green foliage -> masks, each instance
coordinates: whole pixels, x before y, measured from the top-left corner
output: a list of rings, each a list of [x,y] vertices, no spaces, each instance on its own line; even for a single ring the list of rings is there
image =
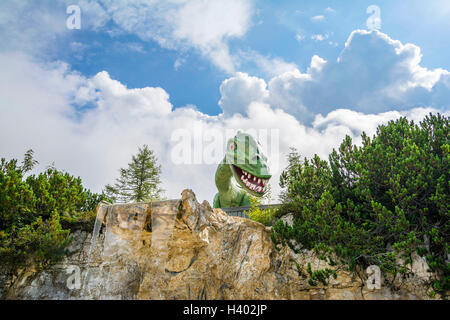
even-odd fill
[[[266,226],[271,226],[273,223],[275,219],[275,215],[277,210],[277,208],[271,208],[261,209],[257,206],[252,206],[252,204],[251,203],[251,207],[247,213],[249,217],[249,218],[262,224]]]
[[[264,200],[270,201],[271,197],[271,189],[270,184],[267,187],[267,193],[262,197],[257,197],[249,194],[250,208],[246,213],[250,219],[261,223],[266,226],[271,226],[275,220],[276,213],[278,208],[270,208],[262,209],[258,206],[262,205]]]
[[[69,228],[75,223],[89,216],[90,219],[95,219],[95,209],[99,201],[108,199],[103,195],[94,194],[83,188],[81,179],[51,168],[42,173],[24,178],[24,173],[31,170],[37,162],[32,157],[32,149],[25,154],[25,159],[22,166],[18,166],[16,158],[6,162],[2,157],[0,167],[0,264],[12,274],[31,265],[41,267],[59,260],[64,256],[66,247],[70,241],[69,236],[70,230],[62,228],[64,224]]]
[[[345,265],[352,271],[358,265],[378,265],[383,271],[394,275],[408,272],[407,265],[411,263],[412,250],[425,257],[431,270],[441,276],[430,284],[440,294],[449,289],[450,270],[448,262],[450,226],[449,211],[449,159],[449,117],[430,114],[418,125],[401,118],[377,129],[377,134],[371,139],[362,133],[362,146],[353,146],[351,138],[347,136],[337,150],[333,150],[327,163],[316,155],[313,159],[301,159],[294,149],[289,156],[289,165],[280,177],[280,184],[284,190],[282,196],[283,204],[277,216],[290,212],[296,216],[292,228],[280,220],[275,224],[273,238],[278,243],[289,243],[294,240],[322,254],[340,257],[338,263]]]
[[[159,187],[161,183],[160,178],[161,170],[161,166],[157,164],[157,160],[152,150],[146,145],[139,149],[138,154],[132,156],[132,161],[128,164],[128,168],[120,168],[120,177],[116,179],[116,183],[113,185],[106,185],[105,189],[106,193],[113,201],[122,202],[136,202],[157,200],[161,199],[161,197],[163,190]]]
[[[334,270],[327,268],[320,270],[312,271],[310,262],[309,264],[308,262],[307,269],[307,273],[311,276],[308,280],[308,284],[312,286],[317,286],[317,282],[319,281],[320,282],[324,285],[328,285],[329,279],[331,275],[335,280],[337,277],[337,272]]]

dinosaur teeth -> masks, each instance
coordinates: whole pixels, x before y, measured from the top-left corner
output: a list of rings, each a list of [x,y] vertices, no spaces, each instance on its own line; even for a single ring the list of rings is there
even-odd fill
[[[242,171],[241,180],[248,189],[259,193],[262,193],[266,192],[268,181],[268,179],[262,179],[252,175],[252,174],[243,170]]]

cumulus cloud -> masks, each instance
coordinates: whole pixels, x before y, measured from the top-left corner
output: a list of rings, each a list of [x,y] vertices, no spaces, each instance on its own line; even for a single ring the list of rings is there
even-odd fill
[[[267,90],[267,86],[264,80],[256,77],[251,77],[244,73],[237,73],[235,76],[225,80],[220,87],[221,97],[219,104],[224,112],[225,115],[232,115],[238,113],[242,115],[247,115],[247,109],[252,102],[263,102],[268,99],[269,93]]]
[[[179,141],[173,135],[180,131],[194,149],[206,133],[219,132],[228,137],[237,129],[246,131],[264,129],[278,130],[277,150],[274,154],[270,144],[264,146],[269,152],[273,173],[272,185],[276,194],[279,190],[278,179],[290,147],[296,147],[303,156],[311,157],[316,153],[324,158],[348,134],[358,142],[361,131],[372,135],[378,125],[403,115],[418,120],[431,110],[449,110],[450,73],[442,69],[429,70],[421,66],[420,47],[394,40],[381,32],[357,30],[352,33],[338,59],[327,61],[317,55],[313,56],[309,67],[302,73],[295,64],[276,58],[266,57],[251,51],[236,56],[230,55],[228,40],[244,35],[248,28],[252,6],[245,0],[226,1],[228,14],[222,15],[225,1],[140,1],[85,0],[79,2],[88,19],[83,23],[99,31],[111,18],[120,32],[134,33],[143,39],[157,41],[161,46],[182,51],[189,47],[198,50],[222,69],[233,74],[220,85],[222,115],[210,116],[199,111],[193,106],[174,109],[164,88],[150,87],[132,89],[103,71],[91,77],[82,76],[63,62],[42,63],[30,54],[27,45],[40,46],[29,41],[34,36],[43,43],[64,32],[65,10],[58,17],[59,23],[48,21],[52,31],[44,32],[38,19],[48,19],[47,13],[39,9],[26,28],[12,28],[13,21],[0,12],[0,22],[12,41],[10,47],[0,49],[0,137],[1,156],[20,158],[28,148],[33,148],[42,168],[54,162],[57,167],[82,177],[87,186],[95,191],[114,181],[120,167],[125,167],[138,146],[147,144],[154,150],[163,168],[163,182],[167,198],[177,198],[184,187],[193,189],[201,200],[212,200],[215,193],[214,178],[216,164],[205,164],[193,158],[208,150],[195,148],[191,155],[194,164],[178,164],[173,161],[172,151]],[[246,60],[245,54],[271,79],[267,81],[241,72],[233,73],[239,64],[235,59]],[[28,8],[21,2],[2,2],[0,8],[19,14]],[[225,140],[213,142],[220,147],[217,162],[223,155]],[[36,25],[36,30],[28,30],[30,26]]]
[[[209,116],[190,106],[173,110],[168,93],[164,89],[150,87],[135,89],[128,88],[118,80],[112,79],[105,70],[92,77],[85,77],[70,69],[66,64],[59,62],[43,64],[24,54],[4,54],[0,54],[0,103],[2,110],[0,121],[0,135],[9,138],[0,140],[2,156],[21,158],[26,149],[33,148],[42,168],[54,161],[56,166],[81,177],[88,187],[98,192],[107,183],[111,183],[118,174],[118,168],[125,167],[139,146],[147,144],[154,150],[163,168],[162,182],[168,198],[177,198],[184,187],[193,189],[201,200],[211,201],[215,193],[214,176],[217,164],[223,157],[225,138],[231,137],[238,129],[259,134],[259,129],[267,129],[270,136],[267,140],[262,139],[263,147],[268,153],[273,175],[272,184],[275,195],[280,191],[278,184],[279,174],[286,165],[286,158],[290,147],[296,147],[303,156],[311,157],[316,153],[325,158],[348,133],[357,143],[362,130],[372,135],[378,124],[406,115],[419,118],[432,109],[416,109],[405,112],[387,112],[375,114],[366,114],[346,109],[336,110],[325,115],[317,115],[311,126],[304,125],[292,115],[270,104],[270,94],[264,80],[241,73],[224,81],[221,87],[222,98],[220,104],[227,112],[218,116]],[[193,149],[191,155],[192,163],[175,163],[172,151],[181,142],[173,137],[175,132],[181,132]],[[213,146],[218,152],[215,163],[205,164],[201,155]],[[320,73],[326,63],[317,56],[311,66],[310,74]],[[206,138],[213,133],[221,133],[224,139],[211,142]],[[200,154],[200,161],[194,161]]]
[[[339,108],[347,108],[366,113],[377,113],[395,109],[403,110],[415,107],[423,107],[432,106],[438,109],[448,109],[450,101],[444,97],[450,96],[449,75],[448,70],[438,69],[431,70],[420,66],[421,56],[420,48],[412,44],[403,44],[378,31],[357,30],[352,32],[337,60],[333,61],[326,61],[316,56],[312,58],[311,65],[304,74],[298,70],[287,72],[271,79],[268,84],[271,105],[287,111],[306,123],[313,121],[316,114],[329,112]]]
[[[88,186],[97,191],[117,177],[119,167],[126,166],[137,147],[146,143],[155,151],[164,168],[164,186],[168,191],[168,197],[177,197],[182,188],[189,187],[204,195],[206,190],[201,181],[210,179],[214,172],[208,174],[208,167],[196,170],[194,166],[179,166],[171,165],[170,152],[170,137],[174,129],[186,127],[190,130],[201,125],[204,121],[211,121],[209,117],[189,108],[173,111],[168,94],[161,88],[153,88],[129,89],[118,81],[111,79],[107,72],[102,72],[89,79],[69,70],[63,62],[45,65],[37,63],[27,55],[12,55],[0,54],[0,66],[3,71],[0,76],[0,101],[2,108],[2,117],[0,117],[0,136],[9,138],[0,140],[0,148],[3,156],[21,158],[24,151],[29,148],[33,148],[42,168],[54,162],[57,167],[76,175],[80,175]],[[87,104],[92,107],[81,112],[76,106],[82,106]]]

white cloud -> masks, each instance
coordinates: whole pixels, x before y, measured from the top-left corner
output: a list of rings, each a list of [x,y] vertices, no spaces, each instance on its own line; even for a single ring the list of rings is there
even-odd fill
[[[117,80],[112,80],[107,72],[105,71],[99,73],[87,82],[87,88],[94,88],[102,93],[96,100],[99,109],[108,110],[108,115],[119,121],[122,119],[137,118],[145,120],[146,116],[157,117],[169,115],[173,107],[169,101],[169,95],[161,88],[153,88],[149,87],[138,89],[129,89]]]
[[[385,124],[391,120],[397,119],[401,117],[406,117],[410,120],[417,122],[421,121],[428,113],[435,111],[433,108],[417,108],[401,112],[397,111],[392,111],[376,114],[366,114],[346,109],[338,109],[331,112],[325,116],[318,114],[313,122],[313,127],[319,130],[322,129],[339,126],[343,126],[351,130],[357,136],[363,131],[371,133],[375,133],[376,129],[379,124]]]
[[[362,130],[372,135],[377,125],[404,115],[418,120],[432,108],[448,111],[450,103],[450,73],[442,69],[431,70],[421,66],[420,47],[393,40],[383,33],[358,30],[352,33],[338,59],[327,61],[317,55],[313,56],[309,67],[303,74],[295,64],[249,51],[231,55],[228,45],[230,39],[243,36],[250,25],[251,5],[246,1],[227,1],[226,6],[232,10],[220,19],[225,1],[169,1],[165,2],[133,1],[102,1],[100,6],[98,2],[85,0],[79,3],[88,18],[84,25],[96,30],[102,29],[110,17],[120,28],[117,32],[133,33],[144,39],[157,41],[161,46],[182,51],[191,48],[197,49],[219,67],[234,75],[222,82],[220,105],[225,114],[218,116],[209,116],[190,106],[174,110],[167,92],[162,88],[147,88],[130,89],[104,71],[92,77],[86,77],[72,70],[64,62],[42,63],[23,52],[32,52],[58,35],[65,33],[65,10],[56,16],[38,8],[26,27],[13,28],[14,22],[11,17],[18,16],[29,8],[21,2],[2,2],[0,7],[18,13],[6,18],[0,9],[0,23],[5,27],[11,47],[3,45],[0,51],[0,137],[1,156],[21,158],[24,151],[32,147],[43,167],[55,161],[56,166],[82,177],[87,186],[97,191],[116,177],[118,168],[126,166],[138,146],[147,144],[154,150],[163,168],[163,182],[169,198],[176,198],[184,188],[192,188],[201,199],[211,200],[215,193],[214,176],[216,165],[175,165],[170,156],[172,147],[171,134],[179,128],[191,133],[200,130],[252,129],[269,128],[280,130],[280,149],[277,168],[271,185],[278,191],[278,175],[285,164],[289,147],[296,147],[304,157],[316,153],[325,158],[347,133],[357,140]],[[269,77],[269,81],[243,73],[232,73],[241,62],[251,62]],[[83,53],[83,44],[71,43]],[[50,31],[43,33],[44,24]],[[175,68],[183,62],[181,58]]]
[[[144,41],[155,41],[163,48],[176,50],[182,52],[189,50],[195,50],[205,57],[222,70],[231,74],[235,72],[236,65],[239,63],[230,51],[228,43],[231,39],[235,39],[244,36],[251,25],[251,20],[253,9],[251,0],[217,0],[213,1],[201,0],[157,0],[153,1],[143,0],[126,1],[122,0],[81,0],[76,3],[81,9],[81,30],[105,31],[112,37],[119,35],[132,34],[137,36]],[[8,51],[14,48],[31,53],[45,52],[44,55],[55,49],[55,41],[58,37],[69,34],[74,31],[66,29],[66,7],[74,4],[72,0],[65,0],[58,2],[43,0],[38,4],[33,1],[0,1],[0,33],[3,43],[8,43]],[[144,50],[140,45],[135,43],[128,48],[140,51]]]
[[[247,115],[247,109],[252,102],[262,102],[266,101],[269,95],[267,88],[266,82],[262,79],[251,77],[244,73],[237,73],[234,77],[224,80],[220,87],[221,97],[219,104],[226,115],[232,115],[236,113],[243,115]]]
[[[330,7],[327,7],[324,11],[328,13],[335,13],[336,11],[336,10]]]
[[[175,60],[174,65],[174,69],[177,70],[186,62],[186,58],[182,57],[179,57]]]
[[[82,29],[108,32],[112,37],[127,33],[137,35],[142,41],[155,41],[164,48],[177,50],[181,57],[173,63],[176,70],[186,61],[186,51],[191,49],[196,50],[225,72],[233,74],[243,65],[249,66],[249,70],[257,69],[256,74],[269,78],[297,69],[296,63],[286,62],[282,58],[266,56],[250,49],[231,52],[228,44],[229,40],[244,36],[250,27],[253,9],[251,0],[225,0],[209,1],[203,0],[181,1],[154,1],[136,0],[132,1],[100,0],[83,0],[77,3],[81,9]],[[72,31],[66,29],[65,24],[67,17],[64,8],[73,2],[65,0],[55,5],[45,1],[41,8],[32,2],[2,3],[0,9],[9,13],[3,22],[6,32],[0,32],[1,36],[16,44],[6,50],[16,49],[36,55],[41,54],[44,59],[48,59],[49,51],[55,50],[54,40],[63,35],[68,36]],[[141,53],[146,52],[142,44],[138,42],[116,42],[113,49],[124,53],[130,51]],[[82,59],[87,48],[88,44],[74,41],[69,45],[78,60]],[[19,19],[28,12],[33,12],[34,19],[26,20]],[[302,35],[298,34],[296,39],[301,40]],[[57,19],[50,19],[53,15]]]
[[[311,21],[316,22],[323,21],[325,20],[325,16],[323,15],[318,15],[311,17]]]
[[[409,109],[415,107],[433,106],[442,110],[448,109],[450,104],[448,99],[450,91],[448,71],[441,69],[430,70],[420,66],[421,57],[420,48],[412,44],[403,44],[399,41],[393,40],[381,32],[357,30],[352,33],[347,41],[344,49],[336,61],[327,61],[319,71],[312,66],[318,59],[314,57],[310,67],[305,74],[299,71],[287,72],[276,77],[269,81],[268,88],[270,95],[269,101],[272,106],[281,108],[307,123],[311,123],[317,113],[326,113],[339,108],[347,108],[366,113],[377,113],[395,109]]]
[[[66,27],[66,14],[65,10],[59,10],[54,6],[37,5],[36,2],[18,1],[0,1],[0,36],[2,39],[0,46],[0,51],[11,50],[17,50],[29,52],[37,52],[45,48],[48,48],[48,44],[55,40],[58,36],[65,35],[68,31]]]
[[[231,73],[235,70],[236,62],[230,52],[228,45],[230,39],[242,37],[247,31],[250,26],[250,21],[252,14],[252,6],[250,0],[225,0],[209,1],[203,0],[181,1],[154,1],[136,0],[132,1],[102,0],[85,0],[85,7],[96,6],[99,2],[112,20],[123,32],[135,34],[144,40],[151,40],[155,41],[164,48],[181,50],[192,49],[197,50],[224,71]]]
[[[237,56],[240,61],[240,64],[246,63],[247,65],[256,66],[258,73],[260,73],[266,77],[271,78],[278,75],[291,71],[295,70],[299,67],[294,63],[290,63],[285,61],[279,57],[270,57],[264,56],[255,51],[248,50],[244,51],[240,50]]]
[[[76,5],[80,7],[81,15],[81,29],[91,29],[95,31],[100,31],[110,19],[108,13],[101,1],[83,0],[76,1],[68,0],[64,0],[57,4],[56,6],[62,5],[66,8],[71,5]],[[51,2],[51,6],[55,6],[54,2],[55,1],[48,1],[47,4]]]
[[[279,152],[269,154],[273,175],[272,184],[275,194],[279,193],[278,178],[286,163],[286,157],[290,147],[296,147],[303,156],[311,157],[316,153],[325,158],[347,133],[358,141],[361,130],[373,135],[377,125],[406,114],[411,117],[419,118],[432,109],[413,109],[408,113],[395,111],[375,114],[366,114],[349,110],[336,110],[324,115],[317,115],[310,127],[303,125],[292,115],[271,105],[270,92],[264,80],[239,73],[223,82],[221,88],[222,98],[220,102],[225,111],[225,115],[211,116],[202,113],[190,106],[173,110],[169,96],[163,88],[151,88],[129,89],[119,81],[113,80],[105,70],[89,79],[71,70],[63,63],[41,64],[24,54],[0,54],[0,103],[2,110],[0,121],[0,135],[9,138],[0,140],[2,156],[21,158],[24,151],[33,147],[42,167],[55,161],[56,166],[81,177],[88,187],[98,192],[107,183],[111,183],[118,174],[118,168],[125,167],[139,146],[147,144],[155,151],[163,170],[163,185],[169,198],[177,198],[184,188],[192,188],[201,200],[205,199],[211,202],[216,190],[214,183],[215,164],[175,164],[171,157],[171,151],[177,141],[171,141],[172,133],[181,128],[192,135],[199,131],[208,132],[216,131],[225,133],[228,129],[279,129]],[[309,70],[310,75],[320,74],[327,66],[328,62],[315,55]],[[73,105],[90,105],[87,111],[79,112]],[[289,75],[297,78],[303,76],[292,71]]]

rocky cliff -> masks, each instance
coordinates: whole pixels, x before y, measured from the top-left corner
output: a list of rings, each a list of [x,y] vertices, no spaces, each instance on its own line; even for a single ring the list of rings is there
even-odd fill
[[[313,271],[327,266],[311,252],[302,249],[298,255],[287,247],[276,250],[270,238],[270,229],[256,222],[242,218],[229,216],[219,209],[212,209],[206,201],[199,205],[192,190],[184,190],[181,200],[134,204],[113,205],[101,204],[98,209],[98,220],[93,234],[82,231],[74,232],[68,255],[63,262],[42,271],[29,270],[13,282],[0,274],[0,294],[6,299],[426,299],[428,296],[424,285],[429,276],[426,272],[426,267],[418,257],[414,259],[415,277],[394,280],[394,286],[383,285],[378,289],[368,289],[366,278],[356,276],[341,270],[336,279],[331,279],[329,286],[309,286],[306,269],[309,262]]]

